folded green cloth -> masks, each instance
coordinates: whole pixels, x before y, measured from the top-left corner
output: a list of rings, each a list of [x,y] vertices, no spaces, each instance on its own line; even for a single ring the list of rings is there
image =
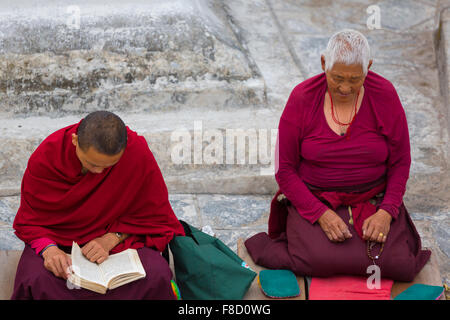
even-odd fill
[[[284,298],[295,297],[300,295],[300,289],[295,275],[292,271],[288,270],[262,270],[259,274],[258,280],[262,290],[265,295],[271,298]]]
[[[444,286],[434,286],[422,284],[414,284],[404,291],[395,297],[394,300],[438,300],[444,292]]]

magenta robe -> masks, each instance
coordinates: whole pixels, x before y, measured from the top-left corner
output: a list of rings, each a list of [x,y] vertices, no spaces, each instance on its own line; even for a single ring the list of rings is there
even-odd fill
[[[327,87],[325,72],[301,83],[295,87],[289,98],[280,120],[278,141],[279,155],[275,176],[281,190],[292,203],[303,217],[314,223],[327,208],[311,193],[304,182],[322,188],[339,188],[359,185],[374,181],[387,174],[387,187],[384,198],[379,207],[390,213],[395,220],[405,191],[411,162],[409,136],[405,113],[395,89],[390,82],[373,72],[369,71],[364,83],[365,93],[360,107],[350,128],[350,133],[343,136],[337,134],[328,126],[324,113],[324,97]]]
[[[411,281],[429,259],[431,252],[421,249],[421,241],[402,199],[405,191],[411,162],[409,136],[405,113],[395,90],[391,83],[370,70],[364,83],[365,93],[359,110],[347,134],[342,136],[333,132],[326,121],[324,110],[324,96],[327,89],[326,76],[322,73],[297,85],[291,94],[280,120],[277,147],[276,177],[280,190],[272,201],[268,228],[269,234],[260,233],[247,240],[245,244],[254,262],[268,268],[293,270],[296,274],[323,277],[341,274],[354,275],[366,275],[366,269],[372,262],[366,253],[366,242],[361,239],[360,230],[364,219],[381,209],[386,210],[393,218],[383,253],[377,262],[381,267],[383,277],[403,281]],[[354,237],[341,243],[330,242],[316,220],[331,207],[346,223]],[[352,205],[353,211],[361,216],[354,226],[349,224],[348,205]],[[282,192],[288,200],[279,202],[277,198]]]

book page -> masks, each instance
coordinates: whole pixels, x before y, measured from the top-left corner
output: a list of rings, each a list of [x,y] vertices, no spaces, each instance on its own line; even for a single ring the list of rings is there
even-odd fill
[[[104,262],[99,265],[104,274],[106,283],[116,276],[129,273],[139,272],[140,270],[136,264],[133,258],[132,249],[128,249],[124,251],[116,254],[114,254],[109,256]]]
[[[92,282],[99,283],[106,286],[106,282],[102,271],[97,264],[89,261],[82,253],[80,248],[78,244],[74,242],[72,246],[71,256],[72,262],[72,266],[73,272],[81,278]]]

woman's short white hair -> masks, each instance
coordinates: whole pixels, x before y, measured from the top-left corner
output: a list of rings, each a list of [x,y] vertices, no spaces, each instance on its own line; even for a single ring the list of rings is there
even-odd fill
[[[338,32],[331,36],[326,49],[323,53],[325,60],[325,70],[328,71],[333,67],[336,62],[342,63],[346,65],[357,64],[362,65],[364,75],[366,75],[368,71],[368,66],[371,56],[369,44],[367,38],[361,33],[355,30],[349,29],[345,29]]]

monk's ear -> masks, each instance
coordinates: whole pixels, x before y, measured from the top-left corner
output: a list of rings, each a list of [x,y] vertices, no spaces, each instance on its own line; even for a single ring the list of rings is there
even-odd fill
[[[72,133],[72,144],[76,147],[78,143],[78,136],[76,134]]]
[[[322,69],[325,73],[325,59],[324,55],[321,55],[321,63]]]
[[[367,70],[369,70],[372,65],[373,61],[372,58],[369,62]]]

